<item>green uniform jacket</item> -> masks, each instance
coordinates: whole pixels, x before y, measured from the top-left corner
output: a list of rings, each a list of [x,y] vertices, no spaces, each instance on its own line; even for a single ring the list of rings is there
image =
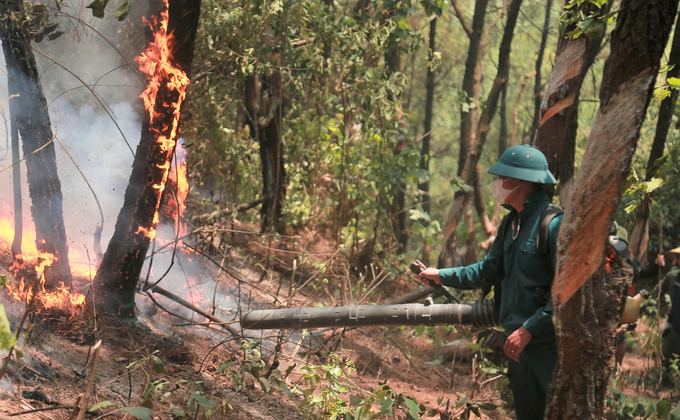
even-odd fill
[[[484,280],[488,278],[492,280],[503,274],[503,288],[500,309],[500,320],[507,336],[523,325],[532,335],[532,342],[554,339],[554,329],[552,318],[553,311],[551,301],[541,307],[534,297],[537,288],[544,290],[551,287],[554,275],[558,234],[562,219],[561,215],[554,218],[549,227],[549,247],[552,266],[546,266],[545,257],[537,248],[536,242],[540,215],[549,204],[546,191],[542,189],[529,195],[524,204],[524,208],[519,214],[519,233],[516,229],[516,223],[511,224],[505,234],[504,243],[494,242],[487,256],[483,261],[464,267],[449,268],[440,270],[439,274],[442,284],[461,289],[480,289]],[[517,217],[517,211],[510,207],[511,213],[508,217]]]

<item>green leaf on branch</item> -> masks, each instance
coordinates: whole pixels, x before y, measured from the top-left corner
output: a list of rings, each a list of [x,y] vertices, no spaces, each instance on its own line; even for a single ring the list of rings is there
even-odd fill
[[[262,386],[262,390],[267,394],[269,394],[271,391],[271,386],[269,382],[266,378],[262,377],[259,377],[258,380],[261,384]]]
[[[196,391],[192,396],[193,399],[201,406],[208,409],[211,409],[215,407],[214,403],[213,403],[205,398],[201,395],[200,391]]]
[[[126,1],[118,8],[111,13],[116,17],[118,21],[122,21],[129,15],[130,11],[130,1]]]
[[[408,413],[415,419],[419,418],[420,408],[416,402],[412,399],[407,397],[404,397],[404,401],[406,405],[408,408]]]
[[[112,405],[114,404],[110,401],[106,401],[106,400],[98,403],[91,407],[88,411],[92,412],[96,411],[101,408],[107,407]]]
[[[109,0],[94,0],[93,2],[86,6],[86,8],[92,9],[92,13],[94,17],[101,18],[99,19],[104,18],[105,14],[105,9],[107,5]]]
[[[156,373],[160,374],[164,373],[164,367],[163,363],[161,359],[154,355],[152,356],[153,362],[153,369]]]
[[[646,193],[650,193],[652,192],[663,185],[664,185],[664,181],[660,178],[652,178],[651,180],[646,182],[641,185],[641,188],[644,188],[644,192]]]
[[[671,77],[666,80],[668,84],[674,87],[680,87],[680,78],[672,77]]]
[[[151,420],[151,416],[154,416],[154,412],[150,409],[145,407],[124,407],[119,410],[125,412],[135,417],[144,420]]]
[[[8,350],[15,345],[15,338],[11,331],[9,322],[5,312],[4,306],[0,304],[0,349]]]
[[[672,407],[672,403],[669,399],[665,398],[662,398],[656,405],[656,412],[661,419],[668,418],[671,412]]]

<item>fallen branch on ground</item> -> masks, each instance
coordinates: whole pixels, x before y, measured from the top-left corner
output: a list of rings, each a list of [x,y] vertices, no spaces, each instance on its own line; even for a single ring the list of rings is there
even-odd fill
[[[176,302],[197,313],[214,322],[221,327],[231,333],[234,338],[239,338],[240,336],[239,332],[228,324],[232,322],[226,322],[203,310],[195,306],[189,302],[176,295],[175,295],[164,289],[158,286],[155,286],[150,289],[152,292],[160,294]]]

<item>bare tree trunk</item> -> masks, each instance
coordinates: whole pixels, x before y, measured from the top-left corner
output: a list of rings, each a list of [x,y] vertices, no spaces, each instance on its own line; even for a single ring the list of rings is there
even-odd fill
[[[131,175],[125,195],[124,204],[118,217],[114,234],[105,253],[94,281],[98,309],[124,317],[134,317],[134,298],[139,277],[150,242],[154,238],[162,192],[169,173],[171,159],[175,149],[180,110],[184,99],[182,92],[189,80],[194,42],[200,11],[200,0],[170,0],[168,4],[168,14],[167,33],[173,33],[175,42],[170,43],[171,66],[186,74],[186,80],[173,83],[170,74],[159,66],[154,75],[159,85],[157,93],[154,97],[153,118],[146,112],[142,128],[141,139],[136,151]]]
[[[625,0],[621,3],[616,27],[611,37],[611,53],[605,64],[600,92],[600,106],[576,181],[572,198],[566,212],[559,237],[556,276],[553,288],[554,316],[559,354],[550,394],[550,400],[545,419],[602,419],[609,375],[612,369],[616,327],[630,276],[623,273],[605,278],[603,265],[606,239],[635,150],[664,49],[677,12],[678,0]]]
[[[672,88],[670,96],[663,99],[660,105],[659,113],[655,135],[647,165],[645,180],[649,181],[655,176],[659,169],[656,165],[656,160],[662,157],[668,133],[672,120],[678,96],[678,90]],[[635,225],[631,235],[630,248],[643,264],[647,262],[647,246],[649,239],[649,222],[651,199],[651,194],[647,194],[644,199],[637,212]],[[674,67],[669,70],[666,77],[680,77],[680,25],[676,25],[675,27],[671,49],[668,64]]]
[[[286,192],[285,175],[281,134],[282,101],[281,97],[282,91],[280,72],[276,71],[271,76],[261,75],[246,76],[245,89],[245,104],[247,113],[246,122],[250,128],[252,137],[259,142],[262,171],[263,186],[262,197],[266,197],[262,204],[260,212],[261,218],[261,232],[273,231],[281,233],[284,227],[280,225]]]
[[[510,63],[510,51],[515,28],[522,0],[512,0],[508,8],[507,19],[499,50],[498,67],[497,73],[481,114],[477,129],[476,140],[470,154],[470,161],[474,162],[475,168],[475,205],[478,215],[487,238],[495,234],[496,227],[492,225],[486,210],[486,204],[482,193],[481,170],[479,163],[483,146],[485,145],[497,107],[499,98],[503,89],[507,85]]]
[[[266,89],[269,99],[269,107],[268,114],[265,119],[266,124],[260,127],[259,132],[260,153],[263,179],[263,197],[271,197],[263,202],[261,209],[261,232],[274,231],[280,233],[284,231],[281,224],[282,212],[286,194],[285,173],[281,136],[282,124],[281,75],[278,71],[269,76],[261,76],[260,79],[263,83],[262,90]]]
[[[551,11],[553,0],[547,0],[544,24],[535,68],[534,99],[535,103],[533,119],[530,129],[530,138],[534,138],[536,127],[538,121],[541,103],[543,98],[542,89],[543,88],[542,81],[542,74],[541,69],[550,26],[551,18]]]
[[[532,143],[545,154],[551,171],[560,184],[560,196],[563,203],[568,202],[573,183],[576,130],[578,126],[578,106],[581,84],[599,49],[603,34],[598,37],[592,37],[582,36],[576,39],[566,38],[561,34],[558,42],[556,62],[548,87],[540,107],[540,119],[536,133]],[[578,11],[588,15],[596,6],[589,2],[584,2]],[[602,8],[602,13],[606,13],[612,3],[608,2]],[[568,27],[566,32],[574,28]]]
[[[461,144],[458,173],[464,183],[470,185],[479,190],[474,196],[476,208],[487,237],[495,233],[495,228],[491,223],[486,212],[486,206],[481,193],[481,176],[478,163],[489,132],[491,122],[496,110],[498,102],[503,86],[507,83],[509,68],[510,49],[516,23],[522,0],[512,0],[508,8],[508,16],[503,36],[499,50],[498,69],[497,73],[476,127],[476,132],[470,135],[468,143],[464,141],[465,129],[461,121]],[[468,192],[457,191],[447,217],[447,222],[443,230],[445,241],[448,243],[456,228],[462,209],[462,203]],[[467,75],[467,66],[472,64],[469,57],[466,66],[466,77]],[[470,118],[473,114],[471,109]],[[481,66],[481,62],[476,64]]]
[[[464,18],[457,0],[451,0],[456,14],[469,39],[468,52],[462,86],[463,91],[467,94],[466,107],[461,109],[461,132],[459,142],[458,174],[468,186],[472,183],[474,174],[470,167],[463,173],[468,163],[471,146],[475,140],[478,117],[478,99],[481,88],[483,56],[485,41],[485,32],[484,23],[488,0],[480,0],[475,2],[475,9],[471,26]],[[443,237],[444,247],[438,259],[438,266],[454,266],[452,262],[456,260],[456,248],[454,233],[459,221],[466,202],[470,196],[465,191],[457,191],[447,213],[447,221],[443,229]]]
[[[15,0],[3,0],[0,4],[0,34],[7,66],[9,85],[13,90],[10,94],[19,94],[18,98],[10,99],[10,110],[13,125],[17,126],[22,139],[23,153],[26,158],[27,178],[32,205],[31,210],[36,230],[36,247],[39,252],[53,254],[56,258],[55,262],[45,271],[46,286],[55,288],[62,284],[70,288],[72,280],[68,256],[68,248],[63,217],[63,196],[57,169],[55,150],[46,100],[40,83],[38,69],[31,48],[30,40],[22,30],[23,3]]]
[[[426,97],[424,127],[424,133],[421,150],[420,168],[429,172],[430,145],[432,126],[435,83],[435,74],[432,68],[436,43],[436,30],[437,18],[435,17],[430,21],[429,34],[429,47],[428,60],[431,66],[428,66],[426,84]],[[429,215],[431,207],[429,191],[430,184],[428,179],[418,185],[422,195],[421,201],[422,203],[422,210]],[[429,266],[429,246],[425,240],[422,261]]]
[[[462,176],[469,151],[475,140],[478,117],[478,107],[476,105],[481,87],[482,70],[484,47],[484,23],[488,0],[480,0],[475,2],[475,8],[471,30],[469,36],[470,40],[462,87],[463,91],[467,94],[469,109],[461,109],[461,124],[460,149],[458,163],[458,176]],[[458,17],[462,20],[462,15]]]
[[[508,137],[507,108],[507,89],[509,85],[505,84],[502,89],[501,97],[500,112],[500,125],[499,132],[498,151],[498,155],[499,159],[502,154],[508,147]]]
[[[405,252],[409,236],[408,223],[408,214],[405,208],[406,204],[405,183],[400,182],[395,185],[394,198],[391,204],[391,213],[392,229],[398,244],[397,252],[401,254]],[[401,47],[397,35],[393,32],[389,36],[386,42],[384,57],[386,69],[388,76],[401,71]],[[395,147],[393,151],[395,155],[400,154],[402,150],[408,143],[404,135]],[[386,11],[383,16],[383,20],[386,22],[391,18],[390,11]],[[398,121],[403,118],[402,110],[398,108],[396,117]],[[396,98],[390,93],[388,93],[388,99],[396,102]],[[408,167],[403,169],[407,171]]]

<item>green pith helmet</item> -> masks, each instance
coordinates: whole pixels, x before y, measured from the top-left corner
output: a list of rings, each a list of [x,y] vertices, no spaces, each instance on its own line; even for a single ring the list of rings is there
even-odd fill
[[[556,184],[556,180],[548,168],[548,164],[544,155],[540,150],[528,145],[519,145],[508,148],[502,155],[498,162],[491,167],[488,171],[490,174],[543,184]]]

